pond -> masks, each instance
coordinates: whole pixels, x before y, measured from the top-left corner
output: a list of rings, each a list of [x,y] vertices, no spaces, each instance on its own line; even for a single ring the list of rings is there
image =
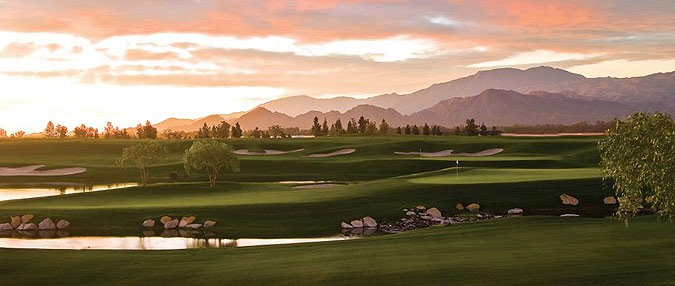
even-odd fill
[[[73,250],[171,250],[192,249],[215,248],[230,248],[275,245],[337,241],[352,239],[357,237],[342,236],[311,238],[272,238],[268,239],[256,238],[240,238],[236,239],[208,238],[166,237],[84,237],[38,238],[18,238],[10,237],[0,238],[0,248],[29,249],[50,249]]]
[[[137,186],[137,183],[119,183],[111,184],[91,185],[63,182],[54,182],[50,183],[29,183],[7,184],[0,184],[0,201],[41,197],[54,196],[77,193],[94,192],[99,191]]]

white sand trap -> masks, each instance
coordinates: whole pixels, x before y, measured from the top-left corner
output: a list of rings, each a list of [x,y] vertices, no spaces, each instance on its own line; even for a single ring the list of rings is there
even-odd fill
[[[345,186],[342,184],[314,184],[310,185],[303,185],[291,187],[294,189],[315,189],[328,188],[332,187]]]
[[[395,154],[400,155],[418,155],[422,157],[445,157],[449,156],[464,157],[476,157],[491,156],[500,153],[504,150],[500,148],[492,148],[494,149],[489,149],[482,151],[474,153],[460,153],[452,154],[453,150],[447,150],[436,152],[395,152]]]
[[[353,149],[343,149],[329,153],[323,153],[311,154],[304,157],[317,158],[322,158],[335,156],[342,155],[347,155],[355,152],[357,150]]]
[[[245,149],[238,149],[240,150],[236,150],[232,153],[239,155],[278,155],[292,153],[300,152],[304,150],[305,149],[299,149],[290,151],[270,150],[265,150],[262,152],[250,152],[249,150]]]
[[[44,165],[32,165],[28,166],[15,168],[4,167],[0,167],[0,176],[60,176],[77,174],[85,172],[88,169],[80,167],[66,168],[55,169],[42,171],[36,170],[46,166]]]

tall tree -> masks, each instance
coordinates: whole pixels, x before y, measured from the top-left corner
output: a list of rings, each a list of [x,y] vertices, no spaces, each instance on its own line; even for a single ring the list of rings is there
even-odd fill
[[[44,136],[47,138],[52,138],[56,137],[55,127],[52,121],[49,121],[44,131]]]
[[[142,185],[147,185],[150,173],[149,168],[152,165],[157,164],[164,160],[169,150],[163,145],[157,142],[143,142],[124,148],[121,156],[118,161],[118,165],[122,168],[126,166],[133,166],[137,167],[140,173]]]
[[[389,130],[389,124],[384,120],[386,119],[382,119],[381,124],[380,122],[379,130],[381,134],[387,134]]]
[[[487,128],[485,124],[483,123],[482,125],[481,123],[480,130],[479,134],[482,136],[486,136],[487,134],[488,129]]]
[[[405,134],[410,135],[412,132],[410,125],[406,125],[405,130]]]
[[[59,138],[64,138],[66,137],[68,132],[68,128],[59,124],[55,128],[56,136]]]
[[[675,216],[675,163],[675,124],[669,115],[661,113],[650,114],[634,113],[624,122],[616,120],[612,127],[606,131],[606,136],[599,141],[599,147],[604,180],[613,184],[619,203],[617,215],[627,223],[629,218],[635,216],[643,206],[663,217],[667,217],[671,222]]]
[[[0,129],[0,138],[6,138],[7,136],[7,131],[1,128]]]
[[[369,120],[364,118],[364,116],[362,116],[359,118],[358,125],[358,130],[361,134],[365,133],[367,125],[369,122]]]
[[[367,121],[366,126],[366,128],[364,132],[365,135],[374,135],[376,132],[377,134],[377,127],[375,122],[373,122]]]
[[[322,135],[321,128],[318,117],[315,116],[313,120],[312,128],[311,129],[312,135],[316,136],[320,136]]]
[[[197,138],[200,139],[206,139],[211,138],[211,129],[205,122],[202,127],[198,130],[197,134]]]
[[[339,136],[340,135],[344,133],[344,129],[341,122],[340,118],[338,118],[334,124],[335,128],[335,135]]]
[[[284,129],[279,125],[273,125],[268,128],[269,134],[275,138],[281,138],[286,136]]]
[[[397,127],[397,129],[396,133],[398,134],[402,134],[402,129],[399,125],[399,127]]]
[[[422,131],[423,135],[431,135],[431,130],[428,124],[426,123],[425,123],[423,128]]]
[[[224,143],[214,140],[201,140],[199,141],[195,141],[191,147],[185,152],[183,159],[184,167],[187,173],[191,173],[198,170],[205,170],[209,179],[209,183],[211,188],[215,187],[217,180],[219,174],[223,168],[227,168],[235,172],[239,172],[239,160],[234,154],[231,147]]]
[[[324,121],[323,121],[321,133],[324,135],[328,135],[329,131],[329,127],[327,123],[327,121],[324,117]]]
[[[243,134],[243,132],[240,126],[239,122],[236,122],[235,126],[232,127],[231,134],[232,138],[241,138]]]
[[[473,119],[467,119],[466,121],[466,125],[464,128],[464,133],[469,136],[475,136],[479,134],[479,129],[475,122],[475,119],[471,118]]]
[[[420,133],[420,131],[417,125],[414,125],[412,128],[412,134],[415,135],[419,135]]]

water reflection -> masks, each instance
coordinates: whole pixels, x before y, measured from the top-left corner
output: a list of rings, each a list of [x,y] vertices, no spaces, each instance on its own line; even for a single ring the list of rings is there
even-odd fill
[[[100,185],[89,185],[73,183],[31,183],[29,184],[0,184],[0,201],[41,197],[54,196],[77,193],[92,192],[112,189],[116,189],[137,186],[137,183],[120,183]]]
[[[84,237],[44,238],[6,237],[0,238],[0,248],[37,249],[96,250],[172,250],[206,248],[245,247],[256,246],[290,244],[335,241],[353,239],[353,237],[341,236],[334,237],[310,238],[291,238],[269,239],[242,238],[238,239],[206,238],[170,237]]]

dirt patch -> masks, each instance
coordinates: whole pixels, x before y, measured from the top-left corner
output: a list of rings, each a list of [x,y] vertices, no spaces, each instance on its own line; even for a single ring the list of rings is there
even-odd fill
[[[329,153],[325,153],[311,154],[305,157],[316,158],[320,158],[331,157],[341,155],[347,155],[355,152],[357,150],[353,149],[343,149]]]
[[[64,168],[56,169],[41,171],[36,169],[38,169],[46,166],[44,165],[32,165],[28,166],[15,168],[4,167],[0,167],[0,176],[61,176],[77,174],[85,172],[87,169],[82,167]]]
[[[461,157],[476,157],[491,156],[500,153],[504,150],[500,148],[492,148],[494,149],[489,149],[482,151],[474,153],[458,153],[452,154],[453,150],[447,150],[436,152],[395,152],[395,154],[400,155],[418,155],[421,157],[446,157],[450,156]]]
[[[300,152],[304,150],[305,149],[300,149],[288,151],[272,150],[265,150],[262,152],[250,152],[249,150],[245,149],[238,149],[240,150],[236,150],[232,153],[239,155],[278,155],[292,153]]]

